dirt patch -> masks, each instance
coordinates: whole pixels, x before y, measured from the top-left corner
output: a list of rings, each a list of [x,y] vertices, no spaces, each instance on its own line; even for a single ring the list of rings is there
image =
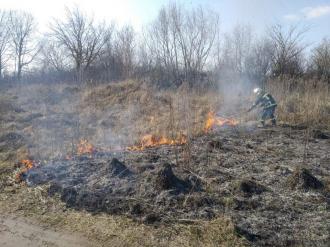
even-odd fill
[[[23,218],[8,217],[0,216],[0,246],[5,247],[15,247],[19,246],[23,247],[27,247],[31,246],[36,247],[87,247],[102,246],[96,242],[93,242],[78,234],[76,234],[48,229],[39,225],[35,222],[32,222]]]

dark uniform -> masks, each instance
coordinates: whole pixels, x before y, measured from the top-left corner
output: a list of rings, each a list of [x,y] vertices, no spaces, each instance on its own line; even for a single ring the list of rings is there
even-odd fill
[[[261,114],[261,122],[264,126],[266,118],[267,119],[271,119],[273,125],[276,125],[276,119],[274,114],[277,106],[277,104],[275,100],[270,93],[261,92],[255,102],[249,110],[250,111],[259,105],[262,107],[263,107]]]

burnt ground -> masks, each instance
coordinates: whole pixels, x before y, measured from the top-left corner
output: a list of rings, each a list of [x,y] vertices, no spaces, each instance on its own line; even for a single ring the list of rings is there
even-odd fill
[[[89,156],[77,156],[71,159],[56,159],[43,163],[29,171],[25,178],[29,186],[37,186],[41,184],[49,183],[49,197],[58,194],[68,207],[97,213],[102,212],[119,215],[125,215],[145,224],[171,224],[175,222],[193,222],[200,219],[211,219],[224,214],[233,220],[237,233],[243,236],[256,246],[288,246],[292,245],[315,246],[326,246],[329,241],[330,214],[329,209],[330,141],[327,133],[293,126],[281,126],[274,128],[257,129],[251,125],[232,128],[223,128],[192,139],[190,145],[178,146],[161,146],[140,151],[99,152]]]

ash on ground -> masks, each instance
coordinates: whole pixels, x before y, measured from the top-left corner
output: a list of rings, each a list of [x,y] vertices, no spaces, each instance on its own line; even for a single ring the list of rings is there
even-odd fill
[[[300,128],[280,127],[265,129],[241,128],[237,127],[219,130],[192,140],[188,150],[187,146],[161,146],[140,151],[110,153],[97,153],[91,157],[85,156],[76,157],[70,160],[54,160],[44,165],[31,169],[26,176],[27,183],[31,186],[49,183],[49,196],[59,194],[68,207],[96,212],[126,215],[146,224],[156,224],[176,222],[193,222],[200,219],[211,219],[223,214],[231,217],[236,226],[236,231],[257,246],[286,246],[290,245],[325,246],[329,243],[329,207],[330,143],[328,139],[311,135],[306,137],[306,131]]]

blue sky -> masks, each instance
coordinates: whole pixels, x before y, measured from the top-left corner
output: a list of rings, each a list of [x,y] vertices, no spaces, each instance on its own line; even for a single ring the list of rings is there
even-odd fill
[[[330,37],[330,0],[177,0],[173,0],[189,8],[202,5],[220,14],[221,28],[223,32],[229,31],[237,24],[250,24],[256,34],[261,34],[265,27],[277,22],[287,25],[299,24],[309,26],[310,30],[306,35],[306,41],[312,45],[317,43],[324,37]],[[0,9],[20,9],[31,12],[36,18],[40,26],[40,30],[46,30],[51,17],[60,18],[64,16],[64,6],[71,6],[78,5],[86,12],[93,14],[96,18],[109,20],[114,19],[119,25],[132,24],[138,30],[144,25],[153,20],[157,15],[159,8],[170,1],[167,0],[64,0],[0,0]]]
[[[222,25],[225,30],[229,30],[238,23],[250,24],[254,29],[256,33],[260,33],[264,31],[266,27],[276,23],[280,23],[284,25],[293,25],[297,24],[311,28],[306,35],[306,42],[310,43],[314,43],[319,41],[326,36],[330,37],[330,0],[278,0],[231,0],[214,1],[210,0],[200,0],[199,2],[210,6],[215,10],[219,12],[222,21]]]

